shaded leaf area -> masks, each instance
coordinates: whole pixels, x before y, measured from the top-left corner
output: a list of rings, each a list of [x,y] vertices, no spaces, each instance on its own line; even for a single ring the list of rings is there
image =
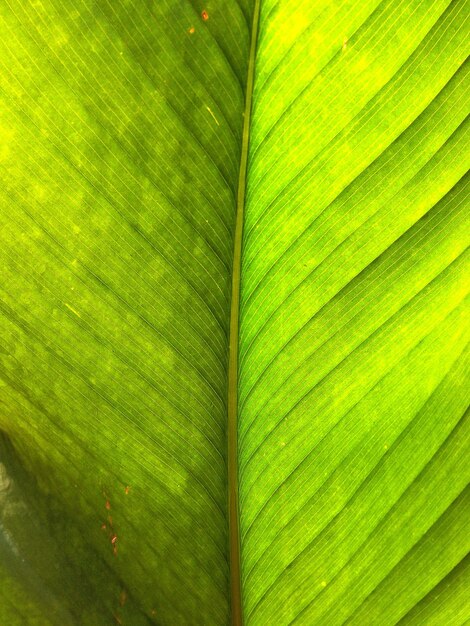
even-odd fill
[[[120,624],[224,624],[228,618],[228,568],[226,514],[226,369],[233,234],[250,23],[249,3],[232,0],[206,3],[170,0],[134,2],[7,1],[0,8],[2,31],[0,60],[1,196],[0,261],[3,269],[0,290],[0,429],[10,437],[8,477],[14,486],[14,516],[7,513],[10,496],[2,504],[1,563],[2,597],[9,596],[11,603],[2,605],[2,623]],[[5,449],[1,449],[0,461],[6,468]]]
[[[77,623],[83,617],[83,624],[103,624],[103,602],[110,602],[110,597],[100,598],[99,591],[104,585],[115,588],[114,606],[110,604],[107,608],[111,613],[115,610],[121,610],[119,600],[121,593],[111,569],[103,562],[99,563],[75,525],[64,516],[60,504],[52,493],[38,497],[38,488],[31,476],[26,473],[13,450],[10,442],[3,435],[0,445],[2,462],[0,466],[0,545],[2,554],[0,577],[0,623],[31,623],[40,625]],[[84,598],[88,606],[87,614],[83,615]],[[89,563],[95,565],[90,571]]]
[[[470,582],[470,556],[468,555],[418,603],[414,607],[401,621],[402,626],[407,625],[426,624],[430,626],[438,626],[450,618],[454,624],[464,624],[468,615],[468,589]]]
[[[462,562],[470,547],[465,532],[468,509],[469,445],[467,408],[469,401],[468,305],[469,237],[467,172],[470,161],[468,146],[468,5],[465,1],[301,2],[266,0],[262,3],[249,161],[241,293],[239,446],[242,577],[246,625],[299,625],[464,623],[470,616],[468,603],[462,607]],[[456,579],[455,589],[445,582]]]

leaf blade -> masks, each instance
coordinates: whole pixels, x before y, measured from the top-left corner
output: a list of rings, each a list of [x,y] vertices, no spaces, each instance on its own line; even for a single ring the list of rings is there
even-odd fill
[[[400,479],[400,467],[420,439],[418,430],[392,454],[387,437],[403,438],[448,374],[453,382],[443,403],[449,412],[427,411],[426,428],[447,416],[447,428],[458,428],[452,477],[463,463],[466,421],[456,426],[465,411],[467,396],[459,377],[451,378],[468,337],[465,330],[468,221],[466,214],[468,152],[466,148],[467,68],[463,65],[468,29],[463,3],[363,4],[352,37],[330,36],[333,25],[347,23],[352,7],[323,3],[321,15],[301,24],[302,12],[292,14],[302,34],[285,44],[280,28],[290,15],[289,3],[270,3],[263,7],[254,115],[244,243],[240,361],[240,487],[243,584],[247,624],[346,624],[369,597],[379,606],[386,607],[395,589],[380,580],[388,576],[388,563],[367,536],[402,496],[395,488],[409,489],[404,499],[411,503],[416,470],[427,456],[424,446]],[[381,621],[410,610],[404,593]],[[405,539],[399,516],[387,540]],[[424,575],[414,597],[416,602],[427,593]],[[450,506],[466,484],[461,482],[446,506]],[[431,509],[424,529],[420,535],[435,523]],[[433,478],[421,487],[429,495]],[[451,555],[442,576],[454,566]],[[310,60],[314,49],[319,71]],[[362,566],[367,561],[376,578]],[[443,444],[450,431],[441,434]]]
[[[96,584],[103,597],[100,607],[71,604],[71,624],[129,618],[135,623],[225,623],[228,610],[228,575],[226,509],[226,400],[227,344],[234,217],[248,43],[247,15],[235,1],[212,7],[206,23],[191,2],[74,4],[51,0],[41,3],[6,3],[1,10],[2,27],[7,35],[2,42],[2,123],[7,139],[1,165],[6,184],[1,198],[9,210],[2,218],[2,261],[1,375],[4,382],[0,426],[13,442],[19,463],[29,471],[40,509],[46,493],[56,493],[58,509],[81,534],[98,570],[106,573]],[[90,567],[83,554],[60,539],[65,562],[75,563],[78,579]],[[62,531],[50,519],[52,539]],[[121,586],[129,599],[120,605]],[[62,602],[72,603],[64,591]]]

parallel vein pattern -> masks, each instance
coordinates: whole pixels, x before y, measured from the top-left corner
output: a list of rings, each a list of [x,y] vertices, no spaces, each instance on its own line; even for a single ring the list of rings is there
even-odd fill
[[[254,96],[243,251],[241,303],[239,441],[242,577],[246,625],[297,624],[308,626],[420,624],[420,612],[434,623],[462,624],[470,615],[458,591],[448,593],[444,580],[457,574],[470,545],[464,537],[468,474],[468,325],[469,220],[467,171],[470,164],[468,145],[468,5],[465,1],[299,2],[265,0],[262,4]],[[433,605],[440,620],[432,621]],[[434,598],[443,593],[442,605]]]
[[[44,614],[55,624],[225,624],[228,618],[226,419],[228,329],[234,224],[251,16],[248,2],[207,3],[168,0],[139,2],[45,0],[41,2],[5,0],[0,10],[2,30],[0,61],[1,195],[0,262],[3,270],[0,291],[0,427],[13,443],[11,468],[23,468],[36,486],[30,490],[39,500],[54,493],[56,517],[69,520],[68,538],[79,535],[81,543],[64,538],[57,518],[47,520],[65,561],[75,563],[75,581],[90,580],[79,602],[71,591],[75,583],[60,585],[63,569],[49,582],[49,572],[62,566],[53,555],[31,561],[36,578],[46,580],[67,610],[67,617],[49,610]],[[11,614],[10,594],[21,596],[22,571],[12,557],[9,572],[0,571],[0,623],[16,624],[20,616]],[[14,533],[14,521],[3,509],[0,532],[5,528],[18,561],[40,548]],[[208,9],[209,20],[202,19],[202,8]]]

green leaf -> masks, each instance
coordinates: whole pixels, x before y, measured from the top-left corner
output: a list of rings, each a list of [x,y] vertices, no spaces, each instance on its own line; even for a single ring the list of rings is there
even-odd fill
[[[137,624],[153,621],[171,624],[191,622],[225,623],[228,611],[226,497],[226,379],[228,321],[236,188],[241,143],[243,92],[249,34],[245,15],[235,1],[210,11],[208,24],[188,2],[143,3],[107,2],[65,3],[5,3],[2,11],[2,126],[4,133],[2,259],[2,407],[0,419],[29,475],[36,478],[38,496],[57,497],[57,506],[95,558],[78,557],[75,542],[60,546],[66,562],[73,561],[76,579],[91,578],[95,602],[87,593],[73,609],[71,623],[109,623],[114,613]],[[50,520],[50,535],[58,536],[63,528]],[[129,597],[121,611],[121,589]]]
[[[464,0],[352,1],[312,0],[191,0],[7,1],[0,8],[0,138],[0,210],[0,626],[165,625],[325,626],[460,625],[470,619],[468,600],[468,363],[468,121],[468,3]]]
[[[466,328],[468,218],[463,211],[469,188],[460,180],[468,168],[464,121],[468,108],[468,67],[461,67],[468,47],[463,3],[362,3],[357,12],[312,6],[308,20],[305,6],[294,9],[290,3],[265,2],[262,10],[252,128],[244,242],[240,355],[240,504],[244,605],[247,624],[395,624],[466,556],[465,511],[458,499],[468,480],[468,432],[460,421],[469,400],[464,388]],[[280,24],[294,24],[284,41]]]

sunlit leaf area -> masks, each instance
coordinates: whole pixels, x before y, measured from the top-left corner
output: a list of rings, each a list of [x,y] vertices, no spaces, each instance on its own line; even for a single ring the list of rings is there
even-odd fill
[[[470,3],[462,0],[2,0],[0,12],[0,626],[462,626],[470,622],[469,365],[469,101]]]

